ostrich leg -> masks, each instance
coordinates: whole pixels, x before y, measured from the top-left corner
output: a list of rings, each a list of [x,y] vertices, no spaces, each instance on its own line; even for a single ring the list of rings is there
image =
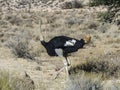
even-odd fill
[[[65,57],[69,67],[71,64],[71,60],[70,62],[69,58]]]
[[[63,56],[63,50],[61,49],[55,49],[56,54],[63,59],[64,67],[61,68],[57,73],[55,77],[55,80],[59,74],[62,70],[64,70],[65,67],[67,78],[69,77],[68,66],[70,64],[70,60],[69,62],[67,58]]]
[[[65,68],[67,80],[69,78],[68,65],[69,65],[67,59],[66,60],[65,57],[63,61],[64,65],[57,73],[55,77],[55,80],[57,78],[61,71],[63,71]],[[63,58],[63,57],[62,56],[62,58]]]
[[[64,68],[65,66],[67,78],[69,78],[69,74],[68,67],[69,63],[68,62],[66,58],[63,62],[64,64]]]

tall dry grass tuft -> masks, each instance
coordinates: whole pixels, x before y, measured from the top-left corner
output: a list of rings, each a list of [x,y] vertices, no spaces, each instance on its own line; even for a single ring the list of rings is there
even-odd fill
[[[31,77],[26,77],[22,78],[15,76],[17,77],[11,77],[9,73],[10,72],[5,71],[1,71],[0,69],[0,90],[34,90],[34,82],[29,78]]]
[[[0,90],[11,90],[11,88],[9,82],[9,73],[7,72],[0,71]]]
[[[14,77],[11,79],[10,80],[12,80],[12,81],[10,81],[10,85],[11,85],[11,90],[34,90],[35,88],[33,80],[29,77],[29,75],[26,74],[26,75],[20,78],[20,77]],[[13,79],[13,80],[12,79]]]

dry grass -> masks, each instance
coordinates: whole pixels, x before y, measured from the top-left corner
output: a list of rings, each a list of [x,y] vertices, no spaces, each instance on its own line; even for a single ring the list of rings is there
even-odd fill
[[[37,90],[49,90],[50,87],[53,90],[63,90],[64,86],[63,88],[64,83],[60,83],[64,81],[65,81],[65,74],[64,70],[57,80],[51,80],[53,74],[63,66],[62,61],[60,58],[56,58],[50,57],[47,55],[45,50],[42,46],[39,41],[39,37],[38,33],[39,27],[39,18],[41,18],[43,22],[41,28],[41,30],[44,36],[46,41],[48,41],[52,38],[56,36],[61,35],[69,36],[74,38],[81,39],[85,34],[89,34],[93,37],[91,43],[85,46],[84,49],[81,49],[77,52],[71,55],[70,58],[73,67],[69,70],[72,74],[70,80],[69,82],[68,80],[69,85],[67,86],[66,90],[88,90],[92,88],[93,87],[95,87],[95,90],[101,90],[102,85],[101,84],[102,81],[97,79],[99,81],[95,81],[91,80],[94,79],[94,75],[103,76],[107,79],[116,78],[118,78],[119,74],[119,56],[119,48],[120,50],[119,44],[120,38],[119,34],[120,34],[118,26],[110,24],[103,24],[97,21],[97,13],[96,9],[92,8],[82,7],[81,2],[76,2],[77,0],[74,2],[70,1],[70,6],[65,4],[67,4],[68,3],[63,3],[65,8],[66,9],[58,9],[42,8],[35,10],[34,9],[29,12],[24,10],[11,12],[8,15],[8,11],[7,13],[0,12],[0,47],[4,49],[6,44],[7,45],[7,49],[11,49],[15,56],[24,58],[23,62],[21,63],[25,63],[27,61],[25,59],[33,59],[37,57],[39,62],[38,66],[34,69],[32,68],[32,71],[28,66],[28,61],[25,66],[28,71],[31,71],[35,82],[39,82],[37,83],[38,85]],[[17,85],[14,85],[14,86],[13,90],[17,89],[18,90],[21,88],[21,90],[30,90],[26,88],[30,86],[30,84],[28,81],[26,86],[26,81],[24,81],[18,78]],[[79,72],[80,74],[82,70],[84,73],[88,75],[82,76],[80,75],[76,76]],[[44,80],[40,80],[39,77],[42,77],[40,73],[43,73]],[[7,52],[6,57],[7,58],[11,58]],[[42,0],[44,4],[45,3],[49,1]],[[106,78],[107,74],[110,78]],[[112,53],[110,52],[116,52],[117,54]],[[37,73],[33,72],[37,70]],[[32,63],[31,62],[31,67],[32,67]],[[75,9],[79,7],[79,9]],[[18,61],[19,63],[19,58]],[[76,65],[78,66],[73,66]],[[91,73],[91,78],[90,76]]]
[[[33,90],[34,88],[34,83],[31,79],[27,77],[23,78],[15,77],[11,77],[9,73],[6,71],[0,71],[0,90]]]
[[[31,51],[30,53],[29,41],[30,43],[30,37],[28,32],[22,31],[20,32],[14,36],[9,39],[6,43],[6,46],[10,48],[11,50],[12,48],[12,51],[15,55],[16,56],[20,58],[25,58],[34,59],[34,57],[32,53]]]
[[[105,55],[101,55],[100,57],[92,58],[91,58],[85,62],[81,63],[76,66],[71,67],[69,71],[70,73],[70,79],[67,83],[67,85],[66,90],[87,90],[95,88],[93,89],[98,90],[118,90],[120,89],[119,84],[120,83],[117,83],[116,79],[118,79],[120,74],[119,60],[120,58],[118,54],[120,52],[118,51],[114,53],[108,53]]]
[[[87,77],[86,76],[83,72],[78,73],[80,74],[72,75],[68,81],[66,82],[67,86],[66,84],[66,89],[64,90],[119,90],[120,89],[118,85],[117,86],[117,82],[116,84],[113,78],[113,80],[107,80],[103,81],[100,75],[93,76],[92,74]]]
[[[110,53],[105,55],[102,56],[102,54],[99,58],[98,56],[96,61],[96,58],[91,59],[82,64],[75,66],[70,68],[70,72],[71,74],[76,73],[78,73],[80,69],[81,70],[82,70],[88,73],[89,72],[90,73],[94,72],[98,74],[102,74],[102,77],[105,78],[109,78],[114,77],[118,78],[120,74],[120,66],[119,65],[120,61],[119,63],[120,56],[119,58],[118,54],[114,53]]]
[[[60,7],[63,9],[69,9],[78,8],[82,8],[83,6],[81,1],[79,0],[69,0],[67,1],[66,1],[60,4]]]
[[[0,71],[0,90],[11,90],[9,82],[9,74],[6,72]]]
[[[91,79],[93,78],[87,78],[83,75],[73,75],[75,76],[71,76],[70,79],[71,80],[68,80],[66,89],[64,90],[94,90],[92,89],[97,90],[104,90],[102,88],[101,81],[98,76],[98,78]]]

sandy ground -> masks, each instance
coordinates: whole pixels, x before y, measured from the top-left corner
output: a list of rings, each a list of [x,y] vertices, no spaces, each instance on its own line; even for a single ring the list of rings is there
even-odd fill
[[[56,35],[66,35],[71,36],[77,38],[81,38],[81,36],[79,36],[87,33],[90,32],[91,36],[92,36],[92,40],[90,44],[85,46],[85,48],[80,50],[79,51],[72,54],[69,58],[71,61],[71,66],[75,66],[76,65],[81,64],[93,58],[97,59],[99,57],[103,55],[107,55],[109,53],[117,53],[119,56],[120,46],[120,31],[118,27],[116,25],[112,24],[108,25],[110,27],[105,26],[105,25],[102,27],[102,25],[97,28],[97,30],[93,30],[93,28],[91,31],[87,30],[85,32],[86,27],[79,24],[76,31],[76,26],[73,25],[70,29],[70,31],[68,27],[66,31],[64,27],[58,27],[58,30],[56,25],[55,27],[54,24],[55,23],[57,23],[58,25],[58,26],[62,24],[60,23],[59,25],[59,21],[63,22],[62,21],[62,16],[68,17],[72,15],[70,13],[74,10],[70,10],[64,11],[66,10],[61,11],[57,10],[54,12],[54,10],[46,9],[47,13],[45,17],[44,16],[42,17],[50,19],[55,13],[55,22],[53,23],[51,25],[47,24],[47,27],[46,24],[42,26],[43,32],[45,35],[46,40],[48,40]],[[54,80],[54,76],[56,75],[57,70],[64,66],[63,65],[61,58],[57,57],[50,57],[47,55],[45,50],[41,45],[37,44],[40,41],[38,40],[31,43],[37,42],[31,46],[37,45],[35,48],[39,50],[38,48],[39,48],[44,51],[39,55],[40,56],[35,58],[39,59],[36,61],[27,59],[19,58],[16,57],[12,54],[10,49],[1,45],[0,48],[0,69],[4,70],[9,71],[12,76],[14,72],[18,77],[19,75],[24,76],[25,71],[26,72],[34,82],[36,87],[36,90],[64,90],[66,82],[66,78],[65,71],[61,72],[57,79]],[[92,14],[94,11],[88,9],[82,10],[76,10],[75,15],[75,16],[79,16],[82,17],[85,15],[80,13],[85,13],[86,17],[89,16],[90,19],[92,15],[93,16],[92,18],[96,17],[96,14]],[[33,39],[39,36],[35,30],[37,29],[35,26],[30,29],[32,34],[33,32]],[[103,30],[103,27],[107,27],[107,32],[102,34],[100,30],[101,26]],[[85,20],[84,25],[88,26],[90,25],[86,24],[90,22],[86,21]],[[1,31],[5,32],[5,29],[1,28]],[[98,10],[96,9],[96,12],[100,11]],[[79,11],[79,14],[77,14],[77,11]],[[1,40],[5,37],[0,36],[2,37]],[[48,26],[53,26],[52,28]],[[79,28],[83,30],[82,31],[80,30],[79,29]],[[64,28],[63,30],[61,29]],[[54,30],[49,30],[52,29]],[[77,31],[78,29],[78,33]]]

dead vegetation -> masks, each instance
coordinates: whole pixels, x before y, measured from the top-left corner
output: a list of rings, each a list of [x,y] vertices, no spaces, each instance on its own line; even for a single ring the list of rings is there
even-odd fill
[[[67,86],[66,84],[66,89],[64,90],[119,90],[120,88],[116,85],[118,84],[114,83],[114,80],[108,80],[107,82],[107,80],[104,82],[102,81],[101,76],[97,75],[99,76],[93,76],[95,77],[91,76],[93,75],[86,77],[84,74],[83,72],[82,74],[72,75],[68,81],[66,82]]]
[[[49,88],[53,90],[63,90],[64,87],[67,90],[91,90],[92,88],[96,90],[107,90],[108,85],[112,88],[117,87],[112,80],[112,86],[110,82],[110,84],[106,85],[105,81],[112,79],[110,78],[115,78],[119,80],[120,64],[119,60],[120,60],[119,54],[120,46],[119,48],[120,42],[120,33],[119,29],[117,25],[113,24],[100,23],[97,17],[98,12],[101,7],[85,7],[80,0],[33,0],[32,5],[31,11],[29,13],[28,7],[30,3],[28,2],[23,3],[25,0],[19,0],[22,1],[15,5],[20,5],[12,10],[13,6],[9,7],[9,10],[4,10],[7,9],[2,7],[0,11],[0,49],[1,47],[0,61],[3,62],[8,58],[12,61],[10,62],[11,67],[7,64],[2,63],[4,67],[10,68],[12,71],[12,67],[18,69],[13,65],[12,60],[16,61],[18,65],[22,63],[21,67],[28,71],[32,77],[34,82],[37,87],[35,87],[35,90],[49,90]],[[56,36],[61,35],[69,36],[74,38],[81,39],[85,34],[89,34],[92,36],[92,40],[90,44],[85,46],[85,48],[71,55],[70,59],[74,67],[70,67],[70,79],[65,86],[62,82],[66,80],[65,79],[64,70],[57,80],[52,80],[53,74],[62,67],[61,63],[60,58],[53,57],[49,57],[46,53],[45,49],[40,45],[38,32],[39,28],[39,18],[41,18],[43,22],[41,28],[42,33],[43,33],[46,40],[47,41]],[[16,79],[19,80],[12,83],[16,83],[12,90],[19,90],[21,87],[21,90],[30,90],[30,86],[33,87],[31,84],[33,82],[20,79]],[[33,59],[38,58],[37,64],[34,68],[34,63],[37,61],[30,63],[27,59],[35,60]],[[94,75],[102,76],[95,81]],[[15,57],[9,57],[8,53],[12,53]],[[11,51],[9,52],[5,51],[3,55],[4,48]],[[83,72],[85,76],[80,75],[81,72]],[[109,90],[120,90],[115,88],[116,89],[108,89]],[[28,68],[28,64],[31,66]],[[5,3],[4,0],[1,1]],[[5,53],[4,59],[3,57]],[[104,80],[100,80],[104,78]],[[42,78],[44,79],[39,79]]]
[[[119,72],[120,68],[119,64],[120,62],[119,63],[120,56],[119,58],[118,54],[114,53],[108,53],[110,54],[102,55],[101,56],[96,58],[92,58],[91,60],[87,61],[84,63],[80,65],[75,66],[70,68],[70,72],[71,74],[76,73],[78,73],[80,69],[81,70],[82,70],[89,73],[95,73],[102,74],[103,79],[104,78],[108,78],[115,77],[115,78],[119,77],[120,73],[119,74],[120,70]]]
[[[30,44],[29,46],[30,38],[29,33],[25,31],[22,31],[18,32],[18,34],[16,33],[17,34],[12,37],[9,38],[11,39],[8,39],[7,43],[6,41],[6,46],[10,48],[12,50],[13,54],[19,58],[26,58],[34,60],[34,56],[32,52],[30,50],[30,46],[29,48]]]
[[[5,71],[2,71],[1,69],[0,74],[0,89],[3,90],[34,90],[34,82],[29,78],[31,77],[25,76],[21,77],[13,76],[15,77],[10,76],[9,72]]]
[[[101,80],[99,78],[95,78],[92,80],[91,78],[87,78],[83,76],[85,75],[73,75],[75,76],[71,76],[69,81],[67,82],[67,86],[65,90],[93,90],[91,89],[98,90],[103,90],[101,83]]]
[[[69,9],[78,8],[82,8],[83,6],[81,1],[79,0],[69,0],[67,1],[66,1],[60,4],[60,7],[63,9]]]

